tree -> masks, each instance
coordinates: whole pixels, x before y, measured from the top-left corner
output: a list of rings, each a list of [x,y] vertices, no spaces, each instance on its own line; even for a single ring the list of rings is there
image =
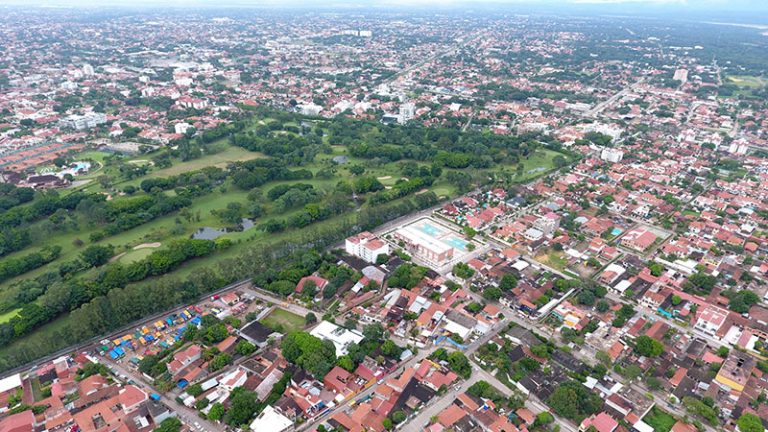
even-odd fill
[[[398,359],[402,352],[402,348],[401,348],[392,341],[388,340],[382,344],[381,349],[381,354],[389,358],[394,359]]]
[[[363,335],[368,341],[377,342],[382,342],[384,339],[384,334],[385,330],[381,323],[372,323],[364,326],[362,331]]]
[[[764,432],[765,429],[759,417],[751,413],[743,413],[737,421],[737,426],[741,432]]]
[[[113,249],[111,246],[91,245],[81,252],[80,257],[86,264],[92,267],[100,266],[107,263],[113,255]]]
[[[247,356],[251,354],[256,351],[257,347],[253,344],[247,341],[243,340],[243,341],[239,342],[235,349],[235,352],[243,356]]]
[[[349,355],[345,355],[340,357],[337,359],[337,366],[341,367],[349,372],[353,372],[355,369],[355,364],[351,357]]]
[[[584,291],[580,292],[577,298],[579,303],[587,306],[591,306],[595,304],[595,299],[596,301],[594,294],[590,291],[586,290],[582,290]]]
[[[744,313],[748,312],[751,306],[759,302],[759,297],[754,292],[747,290],[742,290],[730,296],[730,300],[728,306],[732,310],[738,313]]]
[[[549,424],[554,422],[554,416],[552,416],[552,414],[547,411],[544,411],[537,414],[535,422],[535,426],[541,426]]]
[[[644,335],[636,338],[635,343],[634,351],[638,354],[642,356],[649,357],[657,357],[664,353],[664,348],[663,344],[652,338],[648,336]]]
[[[510,274],[505,274],[501,279],[499,283],[499,288],[503,291],[509,291],[515,288],[519,281],[514,275]]]
[[[394,424],[398,424],[404,422],[407,417],[406,413],[400,410],[395,412],[392,415],[392,420]]]
[[[309,312],[305,317],[305,324],[308,325],[315,324],[313,323],[317,322],[317,318],[315,314],[311,312]]]
[[[224,418],[226,423],[231,426],[244,426],[251,420],[258,407],[256,393],[240,387],[234,389],[230,397],[230,407]]]
[[[322,340],[305,332],[293,332],[284,337],[281,343],[281,347],[284,357],[290,362],[305,369],[318,379],[322,379],[333,367],[336,363],[336,352],[335,347],[331,341],[326,340]]]
[[[563,383],[558,386],[546,402],[558,415],[575,421],[579,423],[586,417],[595,413],[601,408],[604,402],[600,396],[591,392],[579,382],[571,380]]]
[[[465,263],[459,261],[453,268],[452,273],[457,277],[464,279],[470,279],[475,274],[475,270]]]
[[[224,405],[216,401],[211,407],[209,411],[207,416],[209,420],[220,421],[224,416],[226,412]]]
[[[178,432],[181,430],[182,424],[178,418],[174,417],[170,417],[162,421],[159,427],[155,428],[153,432]]]
[[[530,348],[532,354],[536,356],[537,357],[545,359],[549,358],[549,350],[546,344],[540,344],[539,345],[535,345]]]
[[[468,359],[462,352],[458,351],[454,351],[448,354],[447,360],[450,368],[458,375],[465,379],[469,378],[472,369]]]
[[[501,288],[491,286],[486,288],[483,291],[483,297],[488,300],[493,301],[497,301],[501,298],[503,294]]]
[[[662,275],[664,271],[664,267],[661,265],[657,263],[652,263],[649,268],[652,276],[658,277]]]
[[[601,313],[604,313],[609,310],[610,307],[608,302],[602,299],[597,302],[596,306],[596,310]]]

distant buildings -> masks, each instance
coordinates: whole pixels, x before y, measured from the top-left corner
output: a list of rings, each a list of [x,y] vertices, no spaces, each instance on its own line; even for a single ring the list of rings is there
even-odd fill
[[[83,115],[78,115],[74,114],[60,120],[60,125],[63,127],[78,130],[82,130],[94,128],[107,122],[106,114],[102,113],[94,112],[90,112]]]
[[[374,263],[379,255],[389,255],[389,245],[371,233],[369,232],[363,232],[357,235],[347,238],[345,242],[345,249],[348,254],[358,257],[370,263]]]

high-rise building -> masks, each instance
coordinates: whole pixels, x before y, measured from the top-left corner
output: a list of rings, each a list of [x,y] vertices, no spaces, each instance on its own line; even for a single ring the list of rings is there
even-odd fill
[[[401,105],[399,109],[400,119],[400,123],[405,123],[414,118],[415,116],[415,111],[416,107],[414,103],[410,102],[406,102]]]

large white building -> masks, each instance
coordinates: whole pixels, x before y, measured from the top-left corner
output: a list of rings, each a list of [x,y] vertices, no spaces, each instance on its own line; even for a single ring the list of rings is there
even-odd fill
[[[389,255],[389,245],[370,232],[363,232],[357,235],[347,238],[345,242],[345,249],[348,254],[358,257],[370,263],[374,263],[380,254]]]
[[[85,76],[93,76],[95,73],[93,66],[89,64],[84,64],[82,68],[82,71]]]
[[[347,329],[327,321],[321,321],[310,333],[310,334],[323,340],[330,340],[334,345],[336,349],[336,355],[339,357],[347,354],[349,346],[353,343],[358,344],[365,338],[360,332]]]
[[[293,421],[279,412],[271,406],[267,406],[251,424],[250,429],[255,432],[281,432],[289,430],[293,427]]]
[[[601,152],[601,159],[609,162],[616,163],[620,162],[623,158],[624,153],[622,150],[611,148],[604,148]]]
[[[60,125],[63,127],[79,130],[90,129],[102,124],[106,123],[107,119],[105,113],[90,112],[83,115],[71,115],[60,120]]]
[[[454,248],[423,232],[418,229],[411,226],[406,226],[395,231],[394,236],[405,243],[407,250],[418,257],[432,265],[441,266],[447,263],[453,258]]]

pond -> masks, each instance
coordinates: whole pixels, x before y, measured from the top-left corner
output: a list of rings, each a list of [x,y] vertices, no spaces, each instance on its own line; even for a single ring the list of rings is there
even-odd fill
[[[209,227],[203,227],[197,230],[191,237],[193,239],[210,240],[214,240],[230,232],[240,232],[248,230],[254,227],[255,225],[254,221],[246,218],[243,218],[240,224],[234,227],[217,228]]]

